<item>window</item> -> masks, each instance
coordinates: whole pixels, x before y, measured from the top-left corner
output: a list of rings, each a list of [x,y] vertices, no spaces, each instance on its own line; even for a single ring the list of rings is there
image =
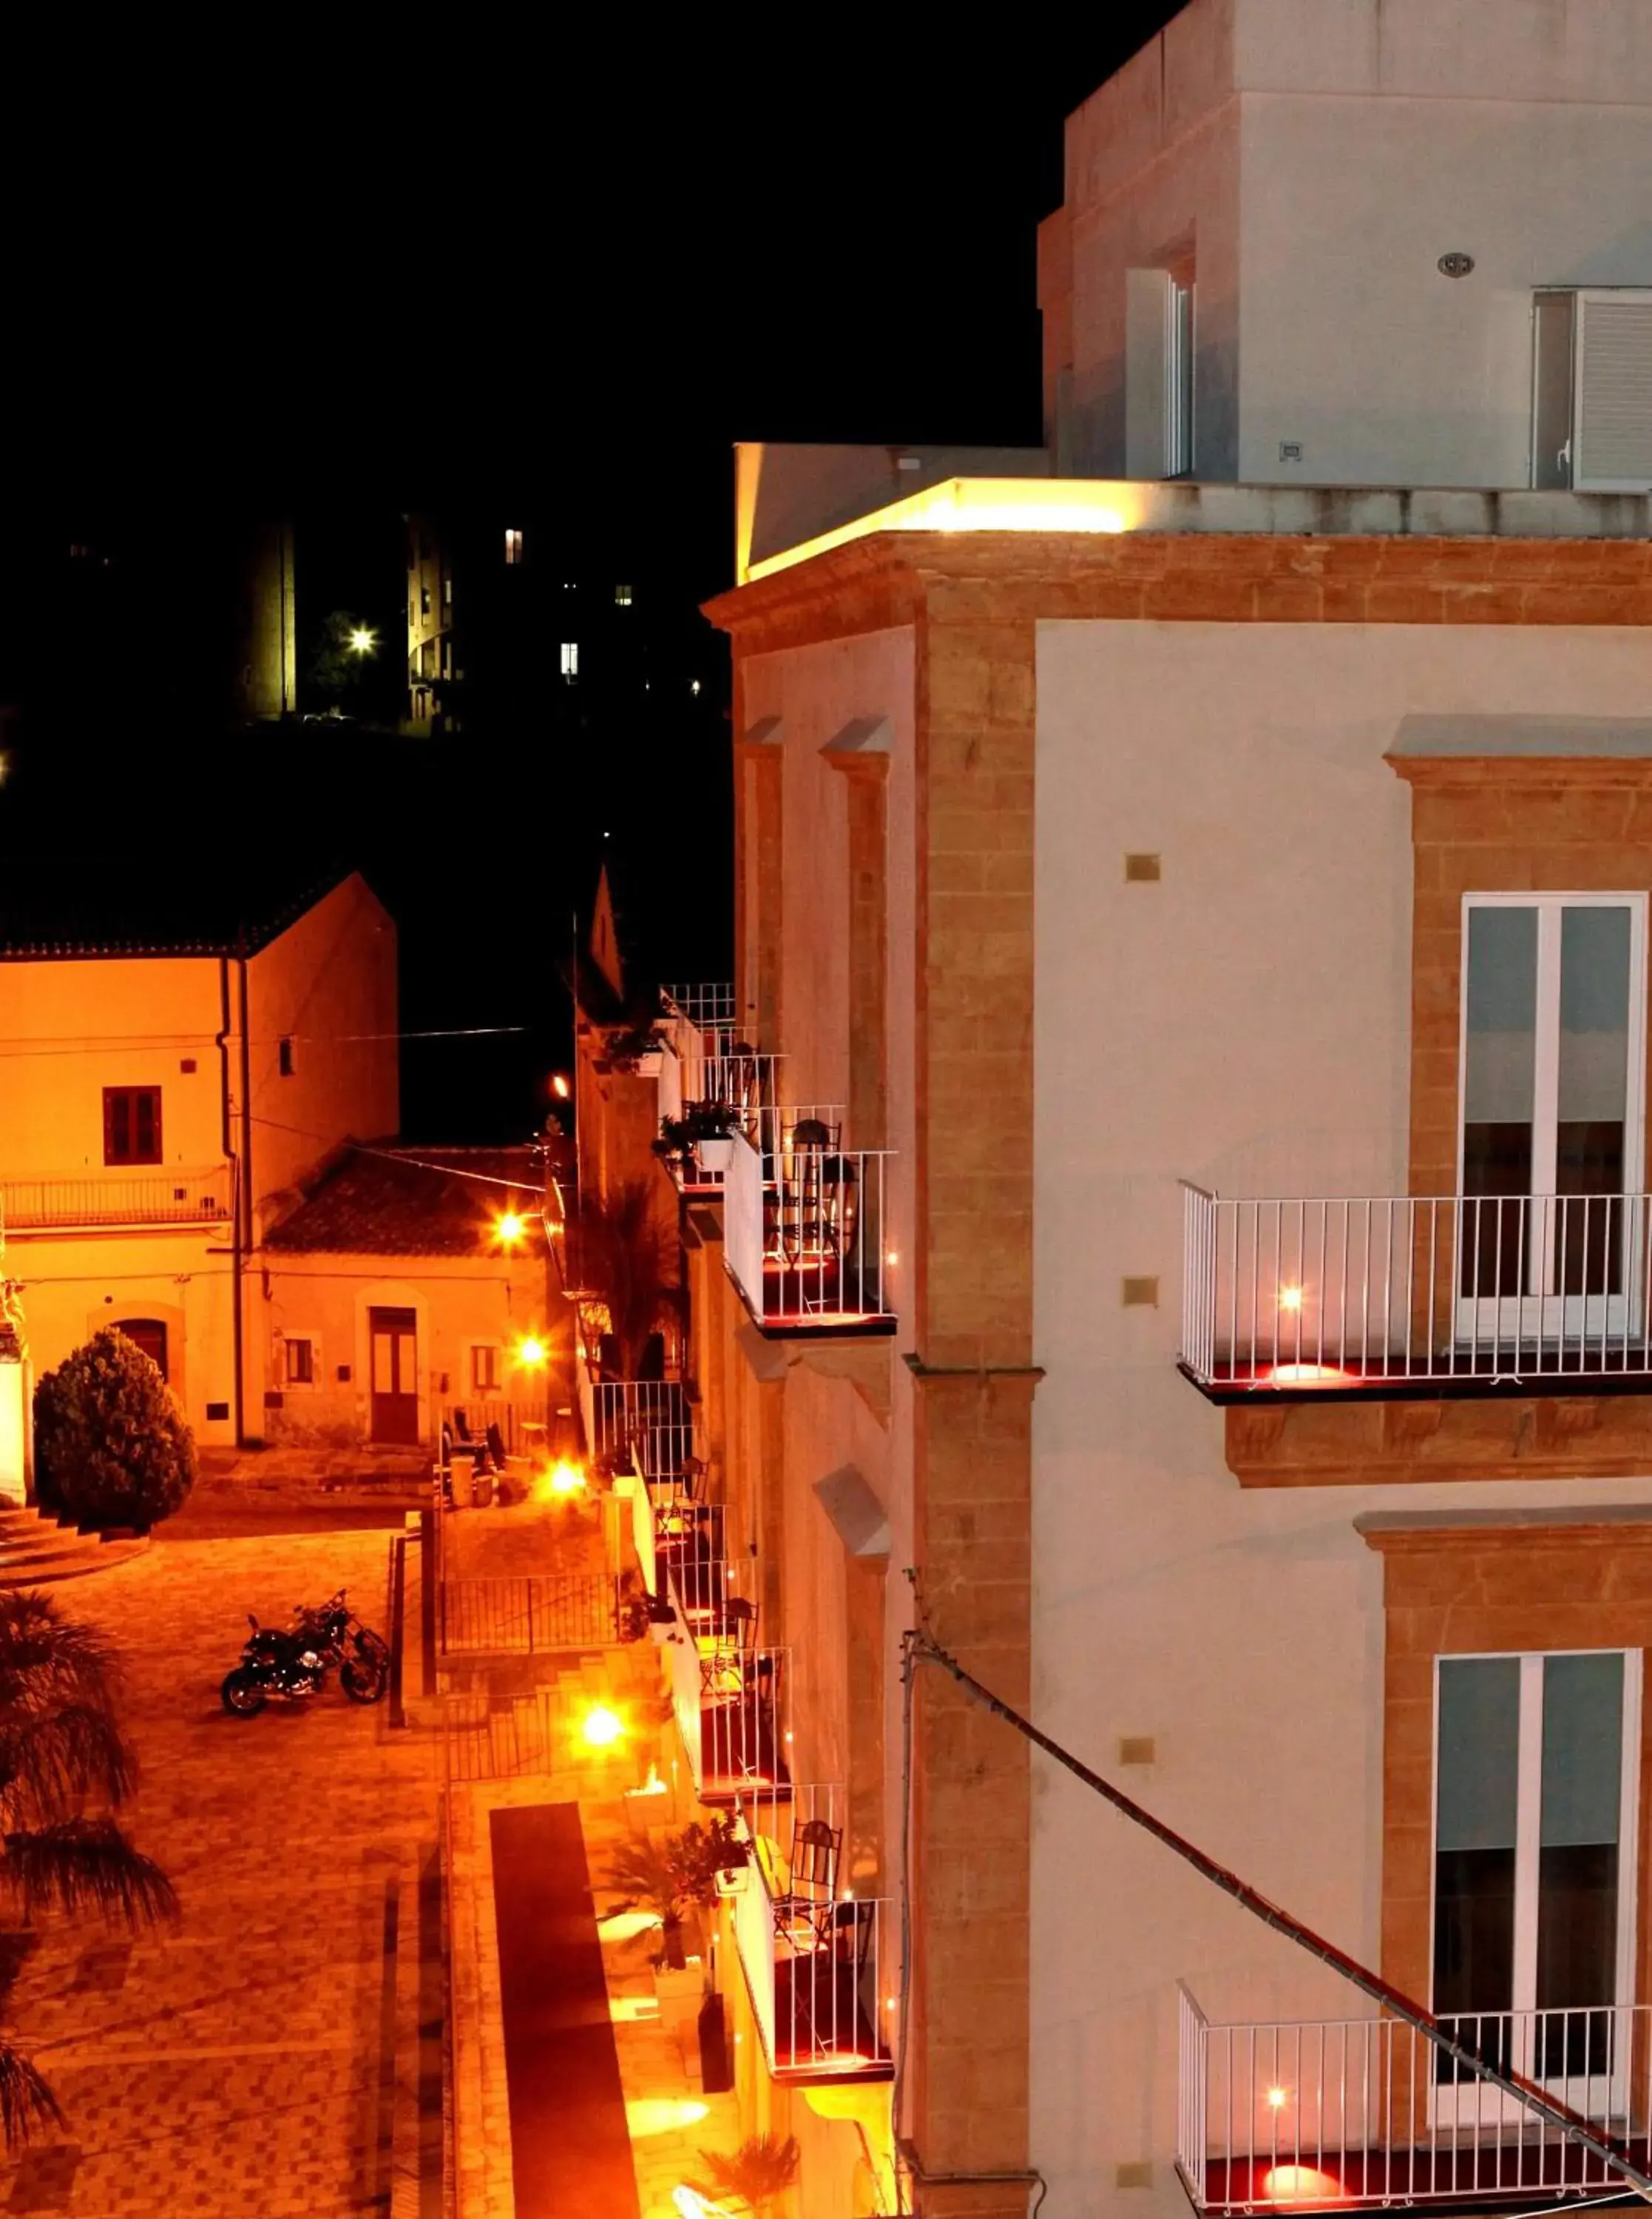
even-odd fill
[[[491,1395],[498,1392],[500,1383],[499,1368],[500,1350],[494,1345],[474,1345],[471,1352],[471,1392],[479,1395]]]
[[[577,678],[579,668],[579,648],[577,643],[566,642],[560,644],[560,673],[565,680],[571,681]]]
[[[115,1329],[136,1345],[157,1366],[165,1380],[168,1376],[168,1338],[165,1322],[152,1319],[132,1318],[114,1320]]]
[[[104,1160],[107,1165],[158,1164],[162,1161],[161,1089],[153,1087],[104,1088],[103,1091]]]
[[[421,616],[428,617],[431,612],[432,602],[431,594],[428,586],[421,583],[419,590],[419,612]]]
[[[1624,1327],[1624,1299],[1639,1216],[1624,1197],[1643,1184],[1641,1066],[1643,1060],[1645,897],[1604,895],[1550,898],[1469,897],[1465,904],[1459,1187],[1463,1203],[1459,1292],[1463,1297],[1573,1302],[1575,1314],[1530,1321],[1570,1332]],[[1501,1332],[1524,1321],[1500,1315],[1481,1321]]]
[[[279,1040],[278,1061],[279,1075],[284,1078],[293,1076],[295,1067],[294,1042],[290,1035]]]
[[[1196,293],[1193,258],[1189,252],[1166,266],[1127,270],[1126,286],[1126,464],[1129,477],[1154,479],[1191,476],[1195,467],[1195,389]]]
[[[1194,468],[1194,286],[1190,270],[1183,277],[1173,272],[1168,276],[1166,312],[1165,476],[1171,477],[1190,476]]]
[[[629,606],[632,605],[633,598],[633,590],[630,584],[617,584],[614,590],[614,597],[615,604],[619,606]]]
[[[1459,2041],[1508,2069],[1544,2080],[1585,2074],[1619,2078],[1628,2062],[1612,2006],[1630,1998],[1639,1681],[1637,1653],[1606,1650],[1543,1655],[1442,1657],[1438,1661],[1432,2007]],[[1463,2080],[1465,2104],[1484,2092],[1482,2084],[1443,2056],[1434,2068],[1442,2085]]]
[[[505,544],[505,563],[512,567],[520,564],[523,559],[523,534],[520,529],[506,528],[504,534]]]
[[[1652,491],[1652,289],[1619,288],[1540,291],[1533,300],[1533,383],[1531,482],[1535,488],[1607,491]]]
[[[314,1342],[310,1337],[289,1336],[285,1338],[285,1379],[288,1385],[314,1385],[317,1377]]]
[[[443,578],[443,600],[444,606],[450,609],[453,602],[453,577],[449,574]]]

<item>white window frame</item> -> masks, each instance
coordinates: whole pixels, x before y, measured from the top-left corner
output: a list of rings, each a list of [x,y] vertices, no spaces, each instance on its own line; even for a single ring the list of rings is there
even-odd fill
[[[468,1397],[484,1396],[495,1400],[503,1399],[506,1390],[506,1369],[504,1344],[497,1339],[481,1338],[466,1342],[465,1385]],[[492,1351],[494,1357],[494,1384],[488,1389],[477,1384],[475,1376],[475,1355],[481,1350]]]
[[[1534,1197],[1552,1196],[1557,1145],[1561,917],[1568,907],[1628,908],[1630,932],[1625,1116],[1625,1193],[1622,1295],[1562,1297],[1533,1287],[1517,1296],[1455,1296],[1458,1337],[1487,1346],[1518,1336],[1555,1339],[1633,1335],[1641,1329],[1637,1298],[1648,1227],[1639,1197],[1644,1186],[1648,895],[1643,892],[1475,892],[1463,894],[1461,909],[1456,1193],[1458,1199],[1457,1255],[1473,1222],[1463,1193],[1467,1085],[1469,920],[1476,908],[1532,908],[1538,911],[1532,1147]],[[1544,1241],[1537,1266],[1539,1277],[1552,1265]],[[1546,1190],[1537,1184],[1545,1169],[1550,1183]]]
[[[579,643],[575,641],[559,643],[560,674],[564,680],[572,682],[579,676]]]
[[[509,567],[519,566],[524,560],[524,537],[521,528],[505,527],[505,563]]]
[[[319,1332],[301,1328],[283,1329],[281,1336],[283,1392],[305,1393],[315,1391],[321,1385],[324,1374],[321,1339]],[[308,1342],[311,1352],[312,1377],[307,1381],[294,1380],[290,1376],[288,1354],[289,1346],[295,1341]]]
[[[1549,1656],[1618,1654],[1624,1661],[1618,1850],[1618,1929],[1613,1996],[1600,1998],[1600,2008],[1616,2010],[1610,2074],[1573,2075],[1550,2085],[1564,2091],[1564,2099],[1592,2118],[1620,2116],[1625,2109],[1635,1996],[1643,1659],[1641,1649],[1605,1647],[1588,1650],[1447,1652],[1433,1658],[1429,1846],[1429,1997],[1433,2008],[1439,1781],[1440,1664],[1448,1662],[1482,1662],[1513,1656],[1520,1667],[1512,2018],[1527,2017],[1510,2046],[1514,2071],[1530,2078],[1535,2060],[1537,1931],[1541,1799],[1543,1671]],[[1438,2083],[1431,2069],[1428,2078],[1429,2123],[1436,2127],[1487,2128],[1523,2119],[1524,2106],[1480,2080]]]

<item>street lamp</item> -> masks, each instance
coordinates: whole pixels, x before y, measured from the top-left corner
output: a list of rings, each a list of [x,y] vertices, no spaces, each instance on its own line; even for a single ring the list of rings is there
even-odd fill
[[[526,1222],[522,1215],[513,1210],[506,1210],[496,1221],[497,1237],[503,1246],[509,1248],[520,1243],[526,1234]]]
[[[349,643],[351,650],[358,656],[363,656],[373,652],[376,645],[376,637],[374,631],[366,627],[356,626],[350,632]]]

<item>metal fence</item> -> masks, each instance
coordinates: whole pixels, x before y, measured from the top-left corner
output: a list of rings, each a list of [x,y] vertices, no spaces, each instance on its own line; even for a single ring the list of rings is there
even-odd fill
[[[444,1405],[441,1421],[457,1447],[484,1443],[489,1426],[497,1426],[509,1457],[526,1456],[546,1450],[550,1440],[549,1406],[545,1403],[474,1396]]]
[[[440,1596],[440,1638],[443,1654],[496,1654],[574,1650],[613,1645],[619,1640],[616,1582],[610,1574],[492,1578],[466,1577],[444,1579]]]
[[[1202,1386],[1334,1388],[1417,1380],[1507,1379],[1564,1374],[1652,1374],[1652,1264],[1648,1197],[1642,1195],[1221,1198],[1184,1182],[1182,1364]]]

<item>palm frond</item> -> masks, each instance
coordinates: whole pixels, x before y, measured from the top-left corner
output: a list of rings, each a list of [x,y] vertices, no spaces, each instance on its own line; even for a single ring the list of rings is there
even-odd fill
[[[136,1761],[111,1714],[101,1708],[69,1702],[48,1712],[9,1714],[0,1706],[0,1815],[15,1824],[52,1822],[75,1816],[88,1797],[116,1806],[129,1795],[135,1783]]]
[[[104,1636],[94,1628],[63,1619],[53,1599],[34,1590],[0,1590],[0,1707],[34,1710],[64,1700],[101,1709],[109,1708],[120,1669],[116,1653]]]
[[[731,2156],[703,2149],[699,2154],[711,2179],[709,2189],[694,2183],[699,2192],[718,2199],[734,2196],[755,2213],[767,2210],[798,2180],[801,2154],[797,2139],[765,2134],[748,2139]]]
[[[27,1918],[48,1906],[69,1912],[90,1910],[134,1926],[177,1916],[177,1899],[171,1884],[157,1865],[137,1851],[112,1819],[77,1818],[27,1831],[11,1831],[0,1837],[0,1888],[16,1897]]]
[[[65,2123],[61,2109],[43,2076],[28,2058],[0,2038],[0,2135],[8,2150],[26,2142],[36,2129],[48,2125],[62,2126]]]

